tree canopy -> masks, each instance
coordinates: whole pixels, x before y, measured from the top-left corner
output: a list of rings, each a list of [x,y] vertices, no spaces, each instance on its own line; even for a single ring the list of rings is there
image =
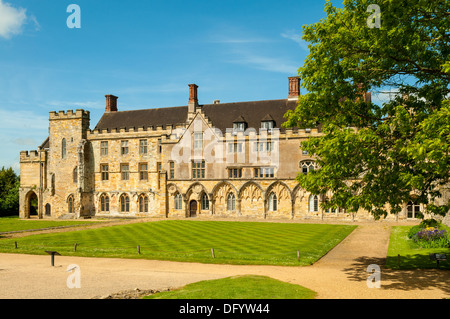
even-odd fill
[[[5,169],[3,166],[0,172],[0,216],[18,215],[19,207],[19,188],[20,184],[19,177],[15,173],[12,168]]]
[[[369,23],[373,16],[368,8],[372,1],[360,0],[345,0],[342,8],[335,8],[329,0],[325,6],[326,17],[318,22],[303,27],[303,39],[308,42],[310,52],[299,72],[302,88],[306,90],[306,94],[301,95],[296,109],[287,113],[285,127],[309,128],[320,125],[323,135],[309,139],[301,145],[316,159],[319,169],[306,175],[298,174],[298,180],[302,187],[315,194],[331,194],[325,207],[338,206],[355,212],[362,208],[372,213],[376,218],[400,212],[404,203],[410,200],[425,204],[429,212],[444,215],[450,209],[448,199],[442,198],[442,189],[449,186],[450,156],[450,2],[443,0],[376,0],[380,10],[378,27]],[[368,98],[367,92],[371,92],[372,99]]]

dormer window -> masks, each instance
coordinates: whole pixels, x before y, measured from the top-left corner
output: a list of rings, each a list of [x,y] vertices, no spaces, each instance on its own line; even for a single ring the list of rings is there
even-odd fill
[[[238,117],[238,118],[233,121],[233,132],[244,132],[247,127],[247,123],[245,119],[241,116]]]
[[[233,130],[234,132],[243,131],[245,130],[245,122],[236,122],[238,123],[233,123]]]
[[[261,123],[261,127],[262,129],[271,130],[275,127],[275,121],[273,117],[269,114],[267,114],[262,118]]]
[[[261,128],[269,130],[273,129],[274,125],[274,122],[272,121],[263,121],[261,124]]]

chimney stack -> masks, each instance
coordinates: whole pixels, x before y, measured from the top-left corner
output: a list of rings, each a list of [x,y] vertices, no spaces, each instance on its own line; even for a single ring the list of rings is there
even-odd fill
[[[118,111],[117,106],[117,101],[118,97],[113,95],[105,95],[106,99],[106,107],[105,112],[108,113],[112,112],[116,112]]]
[[[297,100],[300,94],[300,78],[298,77],[289,77],[289,92],[288,99],[291,100]]]
[[[189,90],[190,96],[189,94],[188,112],[193,113],[194,113],[196,108],[198,107],[198,103],[197,90],[198,86],[195,84],[189,84]]]

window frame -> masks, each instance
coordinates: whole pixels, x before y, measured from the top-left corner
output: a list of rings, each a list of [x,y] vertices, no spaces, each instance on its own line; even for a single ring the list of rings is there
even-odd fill
[[[109,164],[100,164],[101,181],[109,181]]]
[[[128,195],[126,194],[122,194],[120,197],[119,201],[120,207],[120,212],[122,213],[126,213],[130,212],[130,199]]]
[[[120,164],[121,176],[121,180],[129,180],[129,163],[122,163]],[[127,167],[126,171],[125,169],[124,171],[124,167]],[[124,178],[125,177],[127,178]]]
[[[142,155],[147,155],[148,153],[148,143],[147,139],[140,139],[139,142],[139,154]]]
[[[107,156],[108,154],[108,141],[100,141],[100,156]]]
[[[142,181],[148,181],[148,163],[139,163],[139,180]],[[145,170],[144,171],[143,166],[145,166]]]
[[[129,153],[129,149],[128,140],[121,140],[121,154],[122,156],[130,154]]]

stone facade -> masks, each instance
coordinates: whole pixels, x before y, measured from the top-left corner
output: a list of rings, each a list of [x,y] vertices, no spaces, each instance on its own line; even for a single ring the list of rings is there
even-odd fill
[[[38,151],[21,152],[20,218],[30,218],[30,198],[38,197],[38,218],[80,218],[96,216],[116,216],[181,217],[208,216],[278,219],[321,219],[372,220],[371,215],[364,211],[350,213],[345,210],[325,211],[320,206],[322,198],[312,195],[300,188],[295,178],[299,172],[306,172],[314,167],[314,159],[300,148],[301,141],[322,134],[318,128],[306,129],[281,129],[281,119],[287,108],[294,109],[299,92],[299,78],[289,78],[289,99],[281,100],[222,104],[217,101],[210,105],[198,105],[197,85],[189,84],[189,98],[187,107],[118,112],[117,97],[110,95],[106,96],[107,103],[104,116],[94,129],[90,129],[89,112],[84,110],[49,112],[49,138],[40,146]],[[388,220],[416,217],[406,208],[397,216],[388,216]]]

